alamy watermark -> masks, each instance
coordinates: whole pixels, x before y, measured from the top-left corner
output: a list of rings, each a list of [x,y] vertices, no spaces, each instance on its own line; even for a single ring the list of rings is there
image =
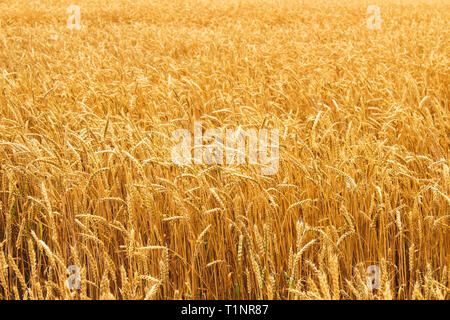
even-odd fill
[[[66,279],[66,286],[71,290],[80,290],[81,286],[80,268],[76,265],[72,265],[67,268],[67,273],[71,275]]]
[[[371,265],[366,269],[367,275],[368,273],[367,280],[366,284],[368,288],[368,289],[372,290],[375,289],[379,289],[380,285],[380,268],[376,265]]]
[[[172,140],[179,143],[173,147],[171,151],[172,161],[180,166],[193,164],[212,164],[223,165],[246,164],[246,158],[249,165],[261,165],[261,174],[266,175],[272,175],[278,173],[279,161],[279,132],[275,129],[268,130],[262,129],[257,130],[253,128],[244,130],[239,126],[236,130],[230,129],[223,130],[219,129],[208,129],[203,132],[202,121],[194,121],[193,144],[192,141],[192,135],[190,131],[186,129],[179,129],[172,132]],[[270,144],[270,156],[268,150]],[[211,142],[205,145],[204,142]],[[248,154],[245,152],[248,148]]]
[[[67,27],[71,30],[75,29],[80,31],[81,27],[81,11],[79,6],[75,5],[71,5],[67,8],[66,12],[69,16],[67,20]]]
[[[379,6],[373,5],[368,5],[366,12],[368,16],[366,21],[366,25],[368,29],[375,30],[381,29],[381,11]],[[71,30],[79,30],[82,28],[81,21],[81,11],[80,6],[72,4],[67,8],[66,13],[69,15],[67,21],[67,27]]]
[[[367,19],[367,28],[372,30],[377,29],[381,29],[381,20],[380,7],[379,7],[375,5],[369,5],[366,12],[369,16]]]

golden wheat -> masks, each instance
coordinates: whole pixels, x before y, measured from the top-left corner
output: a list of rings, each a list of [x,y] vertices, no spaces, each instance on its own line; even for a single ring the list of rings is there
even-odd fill
[[[450,295],[449,172],[450,112],[450,6],[447,0],[377,0],[382,16],[381,30],[370,30],[366,25],[368,1],[282,0],[112,0],[106,7],[101,0],[79,0],[82,29],[68,30],[66,9],[72,2],[43,0],[22,2],[7,0],[0,3],[0,299],[448,299]],[[179,129],[193,130],[194,122],[202,120],[203,129],[236,130],[236,135],[246,129],[275,129],[279,131],[279,168],[275,175],[260,175],[261,164],[219,165],[195,164],[178,166],[171,161],[172,132]],[[367,270],[380,270],[375,281]]]

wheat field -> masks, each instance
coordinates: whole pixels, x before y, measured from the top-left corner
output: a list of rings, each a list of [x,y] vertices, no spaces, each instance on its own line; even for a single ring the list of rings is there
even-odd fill
[[[290,0],[112,0],[28,1],[4,0],[0,5],[0,299],[450,299],[450,148],[450,1],[433,0],[376,0],[372,1]],[[173,132],[179,128],[192,132],[194,121],[201,121],[204,128],[264,128],[279,131],[279,167],[275,175],[261,175],[260,165],[247,163],[237,165],[195,164],[180,166],[172,162]],[[368,5],[380,7],[381,29],[371,29],[366,26]],[[82,29],[68,29],[68,6],[79,5]]]

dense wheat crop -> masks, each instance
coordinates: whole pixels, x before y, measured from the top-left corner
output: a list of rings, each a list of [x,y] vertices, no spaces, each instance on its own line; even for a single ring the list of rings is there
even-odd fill
[[[450,299],[450,193],[449,172],[450,2],[434,0],[395,1],[255,0],[97,1],[21,1],[7,0],[0,3],[0,299]],[[222,165],[195,164],[179,166],[171,160],[172,133],[179,128],[193,132],[194,121],[202,120],[203,129],[247,128],[279,130],[279,167],[275,175],[261,175],[259,164]],[[73,3],[81,8],[81,30],[68,30],[66,9]],[[372,3],[380,7],[381,29],[367,28],[367,7]]]

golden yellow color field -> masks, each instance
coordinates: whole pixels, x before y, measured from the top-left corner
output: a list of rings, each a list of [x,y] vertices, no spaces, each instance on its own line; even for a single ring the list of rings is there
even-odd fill
[[[0,2],[0,299],[450,299],[450,147],[450,2],[435,0],[366,1],[296,0],[113,0],[27,1],[8,0]],[[193,133],[194,121],[202,120],[204,129],[246,128],[279,130],[279,167],[275,175],[262,175],[259,164],[222,165],[195,164],[180,166],[172,162],[173,132],[181,128]],[[380,7],[381,29],[367,28],[367,7],[372,4]],[[80,6],[81,30],[67,28],[69,5]]]

